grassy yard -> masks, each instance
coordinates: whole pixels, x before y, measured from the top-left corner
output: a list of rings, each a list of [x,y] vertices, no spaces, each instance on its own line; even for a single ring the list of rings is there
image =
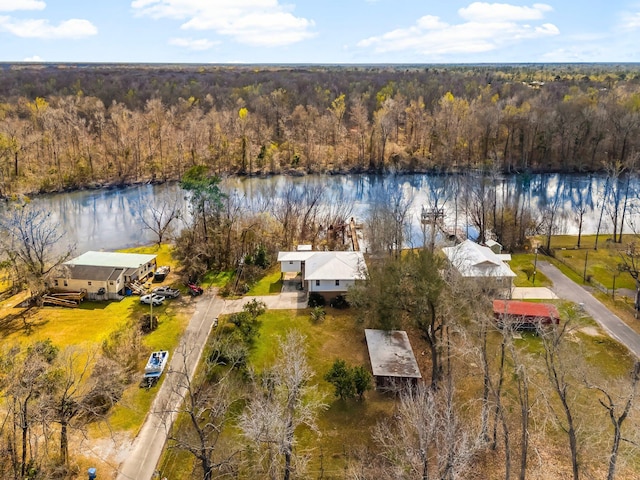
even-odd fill
[[[367,393],[364,402],[353,399],[342,401],[333,396],[333,387],[322,378],[336,358],[342,358],[352,365],[368,365],[369,361],[364,335],[364,326],[356,322],[353,311],[327,308],[327,315],[321,323],[312,323],[309,309],[288,311],[282,310],[268,310],[261,318],[260,332],[250,356],[250,364],[259,372],[273,364],[277,351],[275,347],[279,338],[294,328],[306,337],[308,360],[315,373],[313,382],[323,395],[328,408],[320,413],[318,420],[319,436],[305,428],[298,431],[299,450],[310,454],[309,478],[317,478],[321,462],[325,478],[342,478],[347,460],[345,456],[354,445],[354,438],[359,445],[367,440],[370,431],[377,421],[390,415],[395,405],[394,397],[373,391]],[[161,461],[161,473],[169,478],[180,480],[189,479],[193,459],[173,450],[166,450]],[[224,328],[224,316],[219,327]],[[234,430],[226,435],[238,435]]]
[[[519,287],[547,287],[551,285],[551,283],[543,273],[536,269],[535,282],[533,277],[534,267],[537,267],[535,256],[534,254],[513,254],[512,259],[509,263],[510,268],[518,275],[514,280],[514,286]],[[538,254],[538,260],[542,259]]]
[[[336,359],[340,358],[352,365],[365,365],[368,369],[369,360],[364,334],[364,326],[355,320],[355,312],[348,310],[335,310],[327,307],[327,314],[323,322],[317,323],[311,322],[309,309],[297,311],[266,311],[257,345],[251,356],[251,362],[259,370],[273,363],[276,352],[273,347],[279,338],[293,328],[307,336],[308,358],[311,366],[316,373],[315,381],[320,391],[324,393],[328,408],[319,415],[318,426],[321,433],[319,437],[309,432],[302,432],[300,448],[311,451],[311,466],[309,474],[315,477],[318,472],[321,455],[325,474],[331,478],[339,477],[344,468],[346,460],[345,455],[354,444],[353,439],[358,439],[358,443],[369,437],[370,431],[378,421],[391,414],[395,405],[394,397],[374,391],[368,392],[364,401],[352,399],[343,401],[333,396],[333,387],[322,378]]]
[[[127,297],[120,301],[98,302],[84,301],[77,308],[45,307],[27,309],[18,307],[19,303],[28,297],[28,292],[23,292],[0,303],[0,334],[6,347],[16,344],[25,346],[39,340],[49,339],[61,349],[70,346],[75,346],[87,352],[99,353],[102,344],[114,332],[137,320],[151,309],[148,305],[141,305],[137,296]],[[140,389],[137,380],[126,389],[122,398],[110,413],[108,424],[96,423],[89,426],[87,433],[92,442],[109,442],[114,432],[127,432],[132,436],[136,434],[147,414],[157,391],[157,387],[150,390]],[[193,311],[191,297],[184,295],[178,299],[169,301],[153,310],[153,314],[158,317],[158,329],[144,336],[142,341],[145,348],[140,357],[140,379],[149,352],[160,349],[174,351]],[[171,255],[171,246],[163,245],[127,249],[128,253],[144,253],[157,255],[157,265],[170,265],[171,271],[164,284],[179,284],[176,272],[177,264]],[[84,468],[89,460],[74,452],[73,461]],[[147,286],[158,286],[149,280]],[[110,466],[111,460],[105,458]],[[103,472],[107,469],[102,465]]]
[[[282,290],[282,283],[279,265],[270,268],[266,274],[257,282],[251,287],[247,294],[251,296],[255,295],[259,296],[270,295],[278,295]]]
[[[592,235],[582,236],[580,249],[576,247],[577,236],[560,235],[551,237],[551,247],[554,251],[557,260],[573,271],[572,279],[582,279],[586,276],[599,283],[609,290],[613,288],[614,276],[616,288],[635,289],[635,283],[632,277],[626,272],[618,271],[618,265],[622,263],[621,253],[632,239],[630,236],[624,237],[625,243],[617,245],[609,240],[610,235],[600,235],[598,242],[598,250],[594,249],[596,236]],[[542,238],[537,239],[542,242]]]

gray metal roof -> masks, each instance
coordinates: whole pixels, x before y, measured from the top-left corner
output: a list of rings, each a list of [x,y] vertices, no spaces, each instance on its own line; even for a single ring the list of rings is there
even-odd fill
[[[394,330],[390,331],[369,329],[365,329],[365,335],[368,347],[370,359],[374,376],[394,377],[405,378],[421,378],[421,374],[406,332]]]
[[[89,251],[67,262],[64,264],[71,265],[100,266],[107,267],[132,268],[136,269],[143,265],[152,261],[156,258],[156,255],[148,254],[138,254],[114,252],[109,252]]]
[[[66,265],[67,273],[63,276],[70,279],[94,281],[105,281],[117,278],[122,271],[121,269],[114,269],[114,267],[81,265]],[[114,277],[116,271],[118,272]]]

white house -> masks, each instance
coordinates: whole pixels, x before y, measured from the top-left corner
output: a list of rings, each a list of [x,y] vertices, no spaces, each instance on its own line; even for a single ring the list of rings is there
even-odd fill
[[[342,251],[319,252],[315,251],[297,251],[295,252],[280,252],[277,259],[281,264],[281,272],[300,272],[304,289],[308,292],[315,292],[321,294],[327,299],[346,293],[349,288],[354,285],[356,281],[366,279],[367,269],[362,252]]]
[[[156,255],[89,251],[61,265],[56,274],[51,280],[50,285],[53,289],[61,291],[77,291],[86,290],[88,299],[117,299],[125,293],[126,284],[134,280],[143,280],[152,275],[156,267]]]
[[[496,254],[491,248],[480,245],[470,240],[465,241],[453,247],[444,247],[442,250],[447,257],[450,263],[463,278],[476,280],[483,283],[487,288],[504,290],[504,294],[510,296],[512,287],[513,279],[516,275],[504,261],[510,259],[509,254]]]

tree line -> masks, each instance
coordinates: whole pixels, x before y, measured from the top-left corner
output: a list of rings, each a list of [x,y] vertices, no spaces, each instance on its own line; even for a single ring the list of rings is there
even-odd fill
[[[635,170],[640,124],[640,85],[637,68],[631,65],[535,65],[379,67],[327,67],[113,66],[63,66],[5,68],[0,82],[0,193],[4,196],[21,191],[54,191],[100,185],[179,179],[192,166],[203,165],[219,174],[255,175],[280,173],[493,170],[505,172],[530,171],[601,171],[618,164]]]

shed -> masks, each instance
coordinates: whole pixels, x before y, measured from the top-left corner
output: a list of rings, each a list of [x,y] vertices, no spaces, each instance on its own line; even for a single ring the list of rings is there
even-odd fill
[[[522,330],[534,330],[543,325],[558,324],[560,316],[557,307],[552,304],[509,300],[507,301],[497,299],[493,301],[493,309],[494,317],[500,327],[506,324],[512,325],[514,328]]]
[[[387,331],[383,330],[365,329],[365,333],[373,375],[376,381],[377,388],[388,388],[392,386],[394,381],[407,380],[414,383],[422,377],[406,332],[395,330]]]

